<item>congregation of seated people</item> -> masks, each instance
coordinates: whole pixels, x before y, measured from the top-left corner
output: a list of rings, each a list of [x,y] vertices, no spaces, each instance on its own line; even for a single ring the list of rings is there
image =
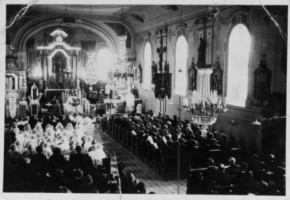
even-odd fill
[[[4,180],[4,192],[61,192],[84,193],[119,193],[119,177],[113,177],[110,171],[110,155],[103,150],[103,146],[94,139],[92,133],[89,129],[94,128],[92,119],[90,117],[72,116],[60,116],[40,115],[42,116],[26,117],[11,121],[11,127],[5,133]]]
[[[257,154],[253,154],[249,158],[238,163],[237,162],[235,157],[230,157],[227,163],[217,163],[211,158],[207,158],[207,166],[200,168],[192,168],[189,173],[187,185],[187,194],[231,194],[250,195],[248,194],[257,195],[285,195],[285,163],[279,163],[273,154],[271,154],[265,157],[261,157]]]
[[[104,130],[108,129],[108,124],[114,124],[119,125],[120,129],[125,130],[130,133],[130,135],[137,138],[143,142],[139,147],[139,154],[141,161],[145,151],[141,150],[146,146],[155,150],[155,159],[158,163],[167,156],[177,156],[177,144],[180,143],[182,162],[189,164],[195,167],[206,164],[206,158],[210,156],[211,149],[219,149],[221,154],[227,153],[231,153],[230,149],[236,149],[240,150],[239,146],[236,142],[233,137],[229,137],[225,134],[221,134],[208,132],[207,137],[202,137],[200,129],[192,124],[187,120],[183,121],[174,116],[173,119],[166,115],[154,115],[153,113],[143,114],[144,115],[136,114],[130,115],[125,117],[121,115],[112,115],[108,123],[105,118],[102,124]],[[173,167],[176,161],[169,166]]]
[[[167,115],[155,115],[151,112],[145,114],[119,115],[112,115],[109,121],[104,118],[102,124],[104,130],[109,132],[113,130],[111,126],[117,125],[119,129],[127,131],[130,135],[130,137],[139,139],[156,153],[156,157],[149,157],[149,159],[155,159],[155,162],[159,162],[164,161],[163,168],[172,168],[176,174],[176,165],[178,148],[176,144],[180,143],[180,165],[181,173],[186,172],[188,182],[187,189],[187,194],[268,194],[281,195],[285,194],[285,158],[276,158],[274,154],[268,155],[260,155],[247,152],[245,148],[237,143],[234,137],[221,133],[215,131],[206,133],[206,137],[202,137],[201,130],[188,121],[182,121],[175,116],[171,118]],[[137,156],[143,161],[145,149],[143,145],[137,143],[131,145],[141,149],[138,151]],[[124,134],[124,131],[117,131],[113,128],[116,134]],[[166,157],[173,157],[173,159],[166,160]],[[124,145],[122,138],[119,142]]]

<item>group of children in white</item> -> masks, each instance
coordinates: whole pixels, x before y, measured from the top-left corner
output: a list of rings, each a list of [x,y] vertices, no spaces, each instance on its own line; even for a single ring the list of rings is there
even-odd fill
[[[17,151],[22,154],[28,164],[30,161],[31,155],[35,155],[37,146],[42,146],[43,152],[45,156],[49,159],[52,154],[54,148],[59,148],[67,161],[69,161],[71,154],[75,153],[75,149],[78,145],[82,147],[82,153],[87,153],[91,158],[95,166],[102,165],[102,161],[106,156],[102,144],[98,143],[93,137],[94,129],[94,120],[88,117],[77,116],[75,117],[71,115],[69,117],[72,122],[75,122],[75,128],[70,122],[64,127],[59,121],[54,128],[53,125],[49,124],[46,125],[45,130],[43,130],[41,121],[37,123],[33,129],[31,129],[30,124],[26,123],[23,131],[20,131],[17,123],[13,128],[16,138],[16,142],[10,146],[10,153]]]

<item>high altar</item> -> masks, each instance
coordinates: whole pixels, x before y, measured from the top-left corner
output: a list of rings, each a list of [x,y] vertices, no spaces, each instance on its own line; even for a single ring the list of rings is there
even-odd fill
[[[54,40],[46,46],[41,46],[37,48],[42,56],[41,66],[43,70],[43,76],[41,81],[44,83],[45,97],[48,102],[55,98],[62,102],[64,114],[71,113],[77,113],[81,114],[85,113],[89,113],[89,101],[85,99],[85,92],[80,90],[79,83],[80,78],[78,70],[78,53],[81,49],[78,47],[70,45],[63,40],[69,35],[60,29],[55,29],[50,35]]]
[[[6,56],[6,93],[5,97],[6,105],[5,109],[6,113],[6,117],[14,118],[18,116],[23,116],[27,115],[27,111],[32,115],[38,115],[39,111],[48,112],[53,111],[51,108],[58,106],[59,114],[68,113],[68,111],[80,113],[89,112],[89,102],[85,98],[85,93],[79,88],[80,73],[78,70],[78,55],[81,48],[68,44],[64,39],[69,35],[61,29],[56,29],[49,34],[52,40],[49,44],[45,41],[36,47],[34,45],[33,55],[29,49],[27,55],[22,55],[21,52],[14,52],[12,46],[7,45]],[[69,97],[75,97],[72,99],[78,99],[78,104],[74,103],[70,104]]]
[[[78,52],[81,48],[71,46],[63,40],[69,35],[62,30],[56,28],[50,35],[54,40],[46,46],[40,46],[36,48],[40,51],[41,59],[41,68],[43,73],[42,80],[43,81],[45,90],[49,89],[46,94],[54,91],[54,89],[65,89],[78,88],[78,82],[77,84],[78,76],[77,67]]]

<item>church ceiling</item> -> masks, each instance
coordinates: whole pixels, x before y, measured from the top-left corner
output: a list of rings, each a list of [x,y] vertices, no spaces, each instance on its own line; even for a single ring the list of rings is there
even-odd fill
[[[97,20],[101,22],[114,23],[118,22],[123,23],[127,26],[131,28],[133,32],[138,32],[151,26],[154,24],[168,21],[180,18],[180,11],[184,14],[202,11],[207,11],[208,6],[186,5],[182,6],[182,8],[178,5],[54,5],[52,4],[48,5],[42,4],[44,5],[34,5],[28,8],[23,16],[21,20],[17,20],[15,24],[17,26],[24,23],[33,19],[45,16],[47,17],[63,17],[70,22],[74,22],[74,19],[78,19]],[[7,9],[8,13],[7,18],[7,24],[10,24],[15,16],[17,15],[17,12],[26,7],[23,5],[8,5]]]

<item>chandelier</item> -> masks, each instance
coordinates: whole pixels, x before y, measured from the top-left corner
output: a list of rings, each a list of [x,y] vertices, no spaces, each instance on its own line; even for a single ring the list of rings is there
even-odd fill
[[[120,50],[118,55],[117,56],[117,61],[115,65],[111,71],[110,69],[108,83],[106,87],[108,92],[112,89],[114,96],[113,98],[118,97],[125,98],[125,97],[129,90],[133,88],[134,81],[134,77],[133,68],[130,62],[128,62],[126,44],[127,35],[120,35],[119,38]]]
[[[96,83],[97,83],[98,79],[97,67],[95,65],[95,61],[96,53],[94,52],[87,52],[88,60],[85,68],[83,69],[82,74],[82,78],[85,82],[86,84],[90,85],[90,90],[92,89],[92,85]]]
[[[213,71],[213,67],[203,68],[197,68],[197,83],[196,90],[192,92],[191,99],[191,105],[186,107],[191,111],[192,115],[192,123],[200,128],[202,137],[206,137],[207,135],[208,127],[216,122],[219,113],[226,112],[227,110],[225,102],[216,90],[211,90],[210,85],[210,78]]]
[[[215,123],[217,119],[218,114],[226,111],[226,106],[222,104],[222,97],[218,95],[217,91],[211,91],[207,93],[204,93],[200,91],[193,91],[191,99],[192,99],[192,103],[190,107],[190,110],[192,114],[192,122],[196,125],[206,126],[206,127]]]

